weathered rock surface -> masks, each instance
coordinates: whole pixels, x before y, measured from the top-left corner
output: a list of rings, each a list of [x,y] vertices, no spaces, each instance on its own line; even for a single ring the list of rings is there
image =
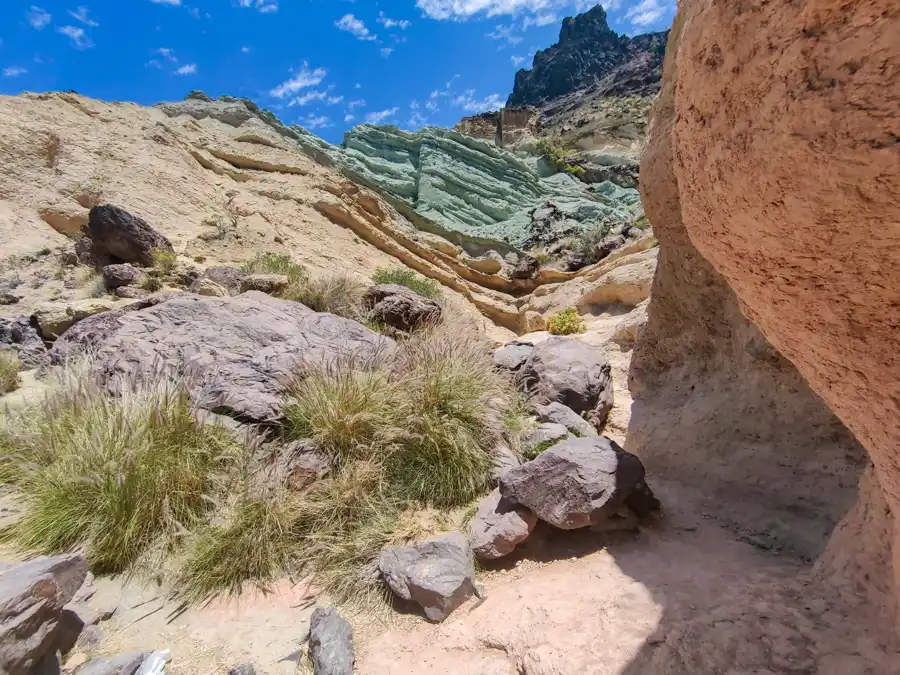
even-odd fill
[[[600,436],[563,441],[543,452],[535,459],[505,473],[500,480],[499,493],[514,503],[527,507],[542,520],[560,529],[574,529],[601,523],[613,517],[624,506],[630,506],[629,497],[637,490],[642,497],[646,494],[643,466],[638,458],[624,451],[615,442]],[[642,499],[637,507],[646,513],[646,502]]]
[[[475,576],[473,552],[464,536],[457,531],[444,536],[411,546],[385,549],[379,559],[379,568],[387,584],[396,596],[403,600],[413,602],[421,606],[427,619],[439,623],[475,593]]]
[[[137,263],[149,266],[153,261],[153,252],[157,250],[173,253],[172,245],[166,237],[158,232],[145,221],[119,207],[111,205],[104,205],[91,208],[85,234],[92,240],[91,256],[97,264],[106,264],[110,262]]]
[[[587,12],[563,21],[558,43],[535,54],[532,70],[519,70],[516,75],[514,89],[507,102],[507,106],[535,105],[599,82],[604,83],[608,95],[652,94],[659,90],[667,33],[653,33],[630,38],[625,35],[620,36],[610,30],[603,7],[598,5]]]
[[[289,280],[288,276],[277,274],[251,274],[242,278],[240,282],[240,292],[253,291],[257,291],[271,295],[277,295],[287,287]]]
[[[73,597],[85,579],[87,568],[82,555],[65,555],[51,558],[38,558],[29,562],[13,565],[0,571],[0,671],[9,675],[30,675],[37,664],[46,656],[52,657],[64,629],[63,608]]]
[[[242,279],[246,276],[244,272],[234,267],[222,266],[212,266],[203,271],[200,279],[207,279],[215,283],[233,293],[240,292]]]
[[[586,420],[576,413],[570,408],[556,401],[553,401],[545,405],[537,405],[535,408],[535,413],[539,421],[546,423],[552,423],[563,426],[570,432],[577,436],[594,436],[598,435],[596,428]]]
[[[192,283],[188,290],[199,295],[210,297],[224,297],[229,295],[228,290],[208,277],[201,277]]]
[[[114,298],[105,297],[96,299],[91,298],[73,301],[68,303],[55,303],[44,305],[35,311],[34,316],[44,338],[49,340],[56,339],[77,323],[87,318],[112,310],[116,305]]]
[[[468,533],[471,546],[475,555],[481,560],[493,560],[507,555],[513,551],[517,545],[526,539],[536,525],[537,516],[526,508],[512,503],[501,495],[499,489],[495,490],[480,502],[475,515],[469,524]]]
[[[355,658],[354,653],[351,627],[348,621],[339,615],[334,608],[320,608],[313,612],[310,622],[309,657],[313,665],[313,675],[352,675]]]
[[[610,365],[604,356],[596,349],[577,339],[558,336],[554,336],[534,346],[526,361],[520,367],[517,374],[518,381],[524,389],[534,395],[536,403],[559,402],[573,410],[577,414],[586,413],[588,421],[601,428],[612,406],[613,396]]]
[[[228,675],[256,675],[256,671],[255,667],[251,664],[240,664],[229,669]]]
[[[111,264],[103,267],[101,271],[102,276],[107,289],[113,290],[125,286],[133,285],[139,283],[147,274],[129,264]]]
[[[521,457],[517,454],[504,442],[495,446],[491,451],[492,470],[491,471],[492,480],[496,483],[505,471],[520,465],[522,461]]]
[[[198,406],[216,412],[225,412],[248,421],[270,421],[279,418],[285,382],[302,363],[312,363],[334,357],[339,351],[369,354],[394,342],[373,332],[358,323],[328,314],[316,313],[300,304],[276,299],[259,292],[249,292],[236,297],[216,298],[177,293],[168,299],[140,310],[120,312],[109,323],[102,317],[79,335],[77,342],[68,342],[65,347],[70,354],[73,347],[90,343],[95,345],[94,373],[113,392],[122,392],[136,379],[165,373],[173,377],[188,376],[188,383]]]
[[[513,341],[497,349],[493,353],[493,360],[496,366],[515,372],[519,370],[529,358],[534,348],[531,343],[519,341]]]
[[[527,458],[535,456],[543,449],[546,449],[551,444],[565,439],[569,437],[569,431],[564,425],[556,423],[542,423],[534,429],[526,433],[522,439],[522,449],[523,455]]]
[[[20,317],[9,319],[0,317],[0,349],[9,349],[15,352],[21,363],[27,367],[35,367],[41,363],[46,353],[46,348],[42,339],[37,322],[33,317]]]
[[[123,654],[111,657],[96,657],[92,659],[76,671],[76,675],[134,675],[142,665],[148,654],[144,652],[135,652],[133,653]]]
[[[383,322],[397,329],[407,331],[418,329],[438,321],[441,315],[441,307],[434,301],[426,298],[403,286],[392,284],[380,284],[367,289],[364,298],[364,306],[369,310],[369,314],[372,319]]]

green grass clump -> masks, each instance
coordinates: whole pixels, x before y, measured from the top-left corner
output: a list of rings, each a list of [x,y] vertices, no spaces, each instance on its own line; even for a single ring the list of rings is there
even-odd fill
[[[202,522],[212,507],[209,497],[216,489],[221,475],[239,460],[239,449],[220,428],[198,424],[191,412],[186,391],[165,386],[151,387],[113,399],[83,377],[71,376],[58,391],[39,406],[15,417],[0,436],[0,446],[9,446],[0,465],[0,475],[20,490],[26,507],[24,517],[4,533],[24,550],[47,554],[83,547],[90,566],[97,571],[115,572],[126,570],[145,552],[161,540],[172,539]]]
[[[350,319],[359,320],[364,314],[362,306],[365,289],[362,283],[350,276],[338,274],[324,277],[314,277],[301,284],[293,284],[288,287],[281,297],[301,303],[318,312],[327,312]]]
[[[154,274],[148,274],[140,280],[139,287],[150,292],[155,292],[160,291],[163,287],[163,283],[161,279]]]
[[[575,307],[570,307],[554,314],[547,320],[547,331],[553,335],[567,335],[581,333],[585,332],[586,328],[585,324]]]
[[[289,255],[266,252],[260,252],[251,260],[245,263],[240,269],[247,274],[280,274],[288,277],[290,283],[294,284],[307,282],[308,274],[304,266],[295,262]]]
[[[424,297],[435,300],[441,296],[441,287],[439,283],[423,276],[408,268],[391,267],[393,268],[377,268],[372,278],[375,284],[395,284],[404,286]]]
[[[175,269],[177,262],[177,255],[173,252],[155,248],[152,252],[152,264],[153,268],[163,275],[171,274]]]
[[[4,350],[0,352],[0,395],[11,392],[18,388],[19,384],[19,378],[20,362],[16,354],[10,350]]]
[[[541,139],[536,145],[536,149],[553,170],[557,172],[563,172],[576,177],[583,175],[585,171],[583,167],[572,162],[567,152],[560,146],[550,139]]]

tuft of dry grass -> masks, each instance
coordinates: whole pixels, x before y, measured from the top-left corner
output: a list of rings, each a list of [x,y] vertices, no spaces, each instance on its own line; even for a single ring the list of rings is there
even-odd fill
[[[10,350],[2,350],[0,353],[0,395],[11,392],[18,388],[19,384],[19,378],[20,362],[16,354]]]
[[[285,299],[299,302],[318,312],[327,312],[347,318],[358,320],[362,318],[364,313],[362,304],[365,286],[349,275],[338,274],[329,276],[311,278],[301,284],[292,284],[280,295]]]
[[[175,270],[177,263],[177,255],[173,252],[160,249],[155,249],[152,253],[152,267],[164,276],[170,274]]]
[[[395,284],[404,286],[424,297],[435,300],[442,296],[441,286],[438,282],[427,278],[408,268],[392,267],[390,268],[377,268],[372,278],[375,284]]]

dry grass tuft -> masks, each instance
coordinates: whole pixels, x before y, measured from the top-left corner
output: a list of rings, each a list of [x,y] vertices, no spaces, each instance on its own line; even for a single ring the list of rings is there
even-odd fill
[[[18,388],[19,384],[19,378],[20,362],[16,354],[10,350],[4,350],[0,352],[0,395],[11,392]]]

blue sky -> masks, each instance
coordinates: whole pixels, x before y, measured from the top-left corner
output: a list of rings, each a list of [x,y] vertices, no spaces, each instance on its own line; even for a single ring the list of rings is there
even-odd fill
[[[274,111],[284,122],[301,124],[330,141],[338,143],[347,129],[361,122],[392,123],[411,130],[427,124],[450,126],[463,116],[499,107],[510,93],[517,68],[530,66],[534,52],[556,42],[561,19],[593,6],[590,0],[72,0],[0,0],[0,95],[26,91],[71,90],[99,99],[131,101],[147,105],[164,100],[179,100],[193,88],[213,95],[245,96]],[[612,29],[632,35],[667,28],[674,16],[675,0],[604,0]]]

